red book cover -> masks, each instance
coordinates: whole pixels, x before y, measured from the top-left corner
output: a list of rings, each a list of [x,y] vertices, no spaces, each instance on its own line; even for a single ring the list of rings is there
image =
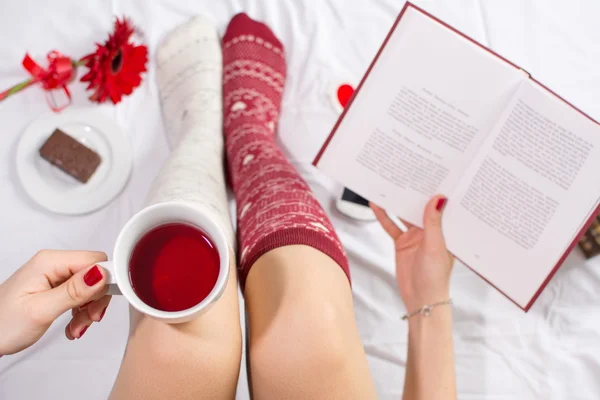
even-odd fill
[[[373,68],[396,29],[407,9],[412,8],[444,26],[500,59],[518,69],[524,70],[518,66],[495,52],[422,9],[410,2],[406,2],[376,55],[359,84],[353,96],[348,103],[331,132],[313,161],[313,166],[318,166],[319,161],[329,144],[347,113],[351,109],[354,99],[359,96],[362,87],[369,76]],[[591,218],[585,223],[583,228],[569,246],[567,250],[559,260],[527,305],[523,307],[518,304],[507,295],[478,273],[469,267],[474,272],[511,301],[526,312],[530,309],[549,282],[563,263],[568,255],[576,245],[594,221],[600,210],[599,206],[592,214]],[[554,92],[533,78],[527,73],[532,81],[536,82],[542,87],[568,105],[593,122],[600,125],[599,123]]]

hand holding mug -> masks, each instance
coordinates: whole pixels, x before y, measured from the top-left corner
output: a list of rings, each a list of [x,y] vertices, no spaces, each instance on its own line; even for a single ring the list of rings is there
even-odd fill
[[[411,312],[429,304],[447,300],[449,295],[450,276],[454,260],[446,248],[441,226],[442,212],[446,202],[446,198],[437,196],[429,201],[425,209],[423,225],[424,230],[405,223],[410,229],[406,232],[402,232],[386,214],[384,210],[376,206],[371,206],[383,228],[394,241],[396,263],[397,281],[401,296],[408,311]]]
[[[14,354],[30,346],[39,340],[55,320],[71,308],[73,317],[66,328],[65,333],[70,340],[81,337],[93,322],[101,320],[111,297],[106,295],[107,272],[95,264],[107,260],[106,254],[101,252],[79,251],[64,251],[44,250],[39,252],[4,282],[0,286],[0,355]]]
[[[115,245],[113,261],[107,262],[106,254],[100,252],[43,250],[37,254],[0,286],[0,356],[18,352],[32,345],[40,339],[55,319],[71,308],[73,317],[65,331],[67,338],[71,340],[81,337],[93,322],[100,322],[112,297],[106,294],[123,294],[132,306],[139,311],[156,319],[169,323],[187,322],[204,312],[219,299],[225,288],[229,277],[229,249],[225,236],[208,211],[184,202],[167,202],[148,207],[132,217],[121,232]],[[149,244],[150,257],[142,257],[142,264],[150,269],[138,271],[130,270],[130,264],[136,259],[134,251],[141,240],[153,234],[155,229],[169,226],[180,232],[182,228],[186,231],[202,238],[211,249],[213,269],[212,275],[207,274],[211,260],[207,253],[201,251],[202,246],[189,243],[189,235],[178,240],[186,248],[192,248],[194,255],[187,258],[185,253],[180,254],[181,247],[166,250],[162,248],[176,241],[167,240],[157,246],[155,241]],[[130,279],[130,275],[140,275],[142,281],[165,286],[165,281],[171,294],[193,293],[189,299],[184,299],[182,309],[159,309],[140,298]],[[163,258],[160,279],[155,279],[150,267],[157,263],[150,260]],[[164,260],[164,254],[177,254],[178,260]],[[145,296],[153,301],[156,293]]]

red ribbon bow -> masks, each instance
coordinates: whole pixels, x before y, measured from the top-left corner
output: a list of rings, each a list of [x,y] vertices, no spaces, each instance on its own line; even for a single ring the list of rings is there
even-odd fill
[[[27,54],[25,56],[22,62],[23,67],[32,75],[33,79],[31,84],[41,82],[43,88],[46,92],[46,100],[53,111],[58,112],[65,108],[71,104],[71,95],[67,87],[67,85],[73,76],[74,72],[73,64],[70,58],[65,56],[56,50],[47,53],[47,58],[49,65],[47,69],[44,69],[38,64]],[[54,90],[62,87],[68,99],[67,104],[59,107],[55,103],[50,91]]]

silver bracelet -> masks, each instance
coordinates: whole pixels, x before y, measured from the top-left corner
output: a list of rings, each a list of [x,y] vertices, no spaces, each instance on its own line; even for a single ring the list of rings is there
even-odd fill
[[[426,305],[417,310],[410,313],[405,314],[402,318],[402,320],[407,320],[412,317],[415,316],[420,315],[424,317],[428,317],[432,312],[432,310],[436,307],[444,305],[452,305],[453,303],[452,299],[448,299],[448,300],[431,304],[430,305]]]

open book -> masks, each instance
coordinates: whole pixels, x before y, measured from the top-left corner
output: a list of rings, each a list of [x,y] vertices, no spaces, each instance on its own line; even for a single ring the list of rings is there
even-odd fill
[[[314,162],[319,169],[345,186],[416,226],[422,226],[422,214],[426,203],[434,194],[445,194],[449,200],[443,216],[443,229],[449,251],[524,310],[529,309],[600,208],[600,125],[532,78],[525,71],[412,4],[407,2],[350,102]]]

